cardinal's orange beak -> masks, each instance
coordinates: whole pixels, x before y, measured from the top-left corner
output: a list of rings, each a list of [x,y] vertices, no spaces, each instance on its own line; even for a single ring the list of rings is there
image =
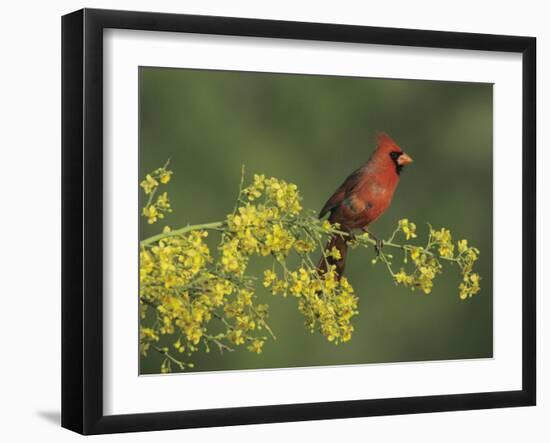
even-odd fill
[[[405,153],[403,153],[398,157],[397,162],[400,165],[405,165],[413,162],[413,160],[410,156]]]

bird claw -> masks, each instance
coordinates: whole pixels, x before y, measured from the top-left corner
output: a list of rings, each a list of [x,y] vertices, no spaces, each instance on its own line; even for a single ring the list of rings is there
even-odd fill
[[[383,240],[376,239],[375,249],[377,256],[380,256],[382,249],[384,245]]]
[[[380,256],[381,254],[382,249],[384,245],[383,240],[378,239],[375,235],[370,232],[367,228],[363,228],[364,232],[366,232],[375,242],[375,249],[377,256]]]

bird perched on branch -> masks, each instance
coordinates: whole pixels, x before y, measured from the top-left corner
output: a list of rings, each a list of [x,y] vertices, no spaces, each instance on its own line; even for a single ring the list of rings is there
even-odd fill
[[[319,214],[319,219],[330,213],[328,220],[331,224],[338,223],[341,230],[350,235],[332,235],[326,247],[326,258],[322,256],[318,266],[319,272],[325,273],[328,265],[335,265],[337,274],[340,278],[344,271],[348,246],[347,244],[354,230],[360,229],[368,233],[368,226],[376,220],[389,206],[398,183],[403,167],[413,161],[396,143],[392,138],[384,133],[380,133],[377,138],[377,145],[375,151],[364,165],[349,175],[344,182],[327,201]],[[339,252],[340,258],[336,259],[329,254],[334,246]]]

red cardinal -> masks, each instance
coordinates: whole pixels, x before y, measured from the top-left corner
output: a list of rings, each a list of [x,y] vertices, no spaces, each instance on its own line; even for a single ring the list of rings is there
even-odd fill
[[[320,212],[319,219],[330,211],[329,222],[340,224],[340,230],[350,233],[355,229],[360,229],[367,231],[369,225],[377,219],[389,206],[398,183],[401,170],[407,164],[413,161],[395,142],[391,137],[383,133],[378,135],[376,149],[369,159],[363,166],[352,173],[328,200]],[[332,257],[328,258],[328,264],[336,266],[336,271],[340,278],[344,271],[348,239],[335,234],[329,241],[326,248],[329,253],[334,246],[339,250],[341,258],[337,260]],[[319,272],[326,272],[327,262],[322,256],[318,266]]]

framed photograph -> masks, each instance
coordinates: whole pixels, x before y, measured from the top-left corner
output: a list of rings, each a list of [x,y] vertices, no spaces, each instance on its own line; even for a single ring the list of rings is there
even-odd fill
[[[83,434],[93,434],[536,405],[535,290],[536,225],[535,206],[535,38],[233,18],[83,9],[62,18],[62,157],[63,163],[62,426]]]

